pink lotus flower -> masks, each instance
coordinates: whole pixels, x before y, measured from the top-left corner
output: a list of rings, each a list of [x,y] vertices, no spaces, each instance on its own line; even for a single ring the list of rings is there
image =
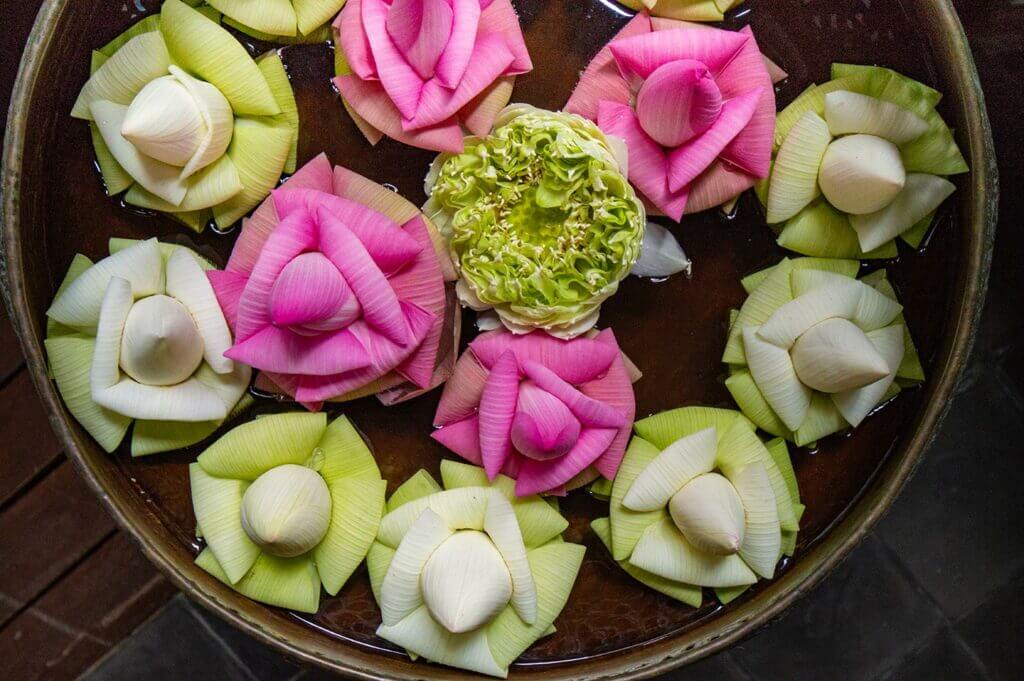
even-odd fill
[[[566,483],[593,480],[598,474],[613,480],[621,462],[635,415],[635,401],[630,372],[612,331],[607,329],[591,338],[581,337],[566,342],[538,331],[521,337],[501,329],[477,337],[458,361],[444,391],[436,413],[434,439],[471,462],[482,465],[492,480],[500,473],[516,478],[516,495],[523,496],[544,492],[564,495]]]
[[[451,153],[462,152],[463,126],[477,136],[487,135],[497,114],[509,102],[515,75],[531,71],[532,65],[515,12],[508,0],[349,0],[334,23],[336,42],[342,53],[334,81],[351,116],[373,145],[384,135],[417,147]]]
[[[455,280],[448,257],[434,249],[433,227],[416,208],[396,194],[342,167],[333,168],[323,154],[302,168],[268,198],[244,224],[226,269],[207,273],[234,334],[235,343],[224,355],[261,370],[270,383],[314,411],[326,400],[344,400],[397,389],[405,382],[420,390],[440,385],[450,373],[452,362],[439,361],[454,353],[458,326],[445,323],[456,306],[445,282]]]
[[[629,148],[629,179],[653,208],[674,219],[726,203],[768,175],[775,123],[775,98],[771,74],[749,27],[734,32],[639,14],[598,54],[585,71],[565,110],[593,119],[608,134],[624,138]]]

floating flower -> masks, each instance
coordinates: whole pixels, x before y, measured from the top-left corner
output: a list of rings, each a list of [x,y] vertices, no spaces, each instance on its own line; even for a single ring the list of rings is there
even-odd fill
[[[744,0],[616,0],[621,4],[639,12],[646,11],[652,16],[680,20],[698,22],[709,22],[722,21],[725,17],[725,12],[742,4]]]
[[[335,22],[337,87],[347,110],[372,145],[386,136],[419,148],[455,153],[463,150],[463,127],[479,137],[488,133],[498,112],[508,103],[516,75],[533,70],[517,16],[509,0],[349,0]]]
[[[785,441],[779,438],[765,444],[757,436],[753,425],[737,411],[704,407],[688,407],[658,414],[635,423],[636,432],[612,486],[609,518],[596,519],[591,525],[616,560],[633,578],[662,593],[697,608],[702,604],[702,587],[713,588],[722,604],[734,600],[759,578],[772,579],[780,558],[794,554],[800,518],[804,511]]]
[[[597,122],[604,132],[624,139],[629,149],[629,178],[638,191],[660,212],[678,221],[684,213],[694,213],[729,202],[769,173],[776,101],[771,76],[749,26],[736,33],[639,14],[597,56],[588,67],[565,108]]]
[[[779,114],[774,144],[774,164],[770,180],[761,184],[758,193],[767,210],[767,220],[779,232],[778,243],[785,248],[810,256],[833,258],[892,258],[897,256],[896,236],[917,249],[931,226],[936,211],[956,188],[945,176],[968,172],[968,167],[950,131],[935,108],[942,96],[937,91],[891,70],[879,67],[833,64],[832,81],[810,88]]]
[[[259,369],[273,384],[312,410],[319,409],[323,401],[349,399],[394,390],[408,383],[419,389],[433,388],[445,380],[448,371],[442,361],[456,346],[458,326],[446,322],[452,315],[444,281],[452,265],[434,249],[433,227],[414,206],[392,192],[342,167],[332,168],[325,155],[318,156],[289,179],[246,221],[225,270],[207,274],[234,330],[235,342],[225,356]]]
[[[911,386],[924,380],[923,370],[893,289],[882,269],[857,280],[858,261],[805,258],[784,261],[743,280],[749,296],[733,319],[723,359],[731,369],[726,384],[744,415],[765,431],[804,446],[851,426],[858,427],[871,411],[900,392],[900,383]]]
[[[72,116],[90,121],[95,154],[109,195],[126,191],[125,203],[166,213],[199,232],[212,217],[219,228],[227,228],[261,202],[278,181],[282,172],[294,171],[299,119],[291,87],[280,58],[272,51],[253,61],[242,45],[205,12],[195,10],[179,0],[166,0],[159,15],[147,17],[93,55],[92,74],[73,105]]]
[[[426,181],[426,192],[431,199],[423,209],[436,221],[461,275],[459,294],[464,304],[477,310],[494,309],[506,327],[521,334],[539,328],[564,338],[583,334],[596,323],[602,302],[614,294],[639,257],[645,222],[645,210],[626,180],[615,150],[622,147],[585,119],[570,114],[549,112],[526,105],[506,107],[490,135],[482,139],[470,138],[463,154],[438,156]]]
[[[330,32],[327,25],[345,4],[344,0],[207,0],[204,4],[223,14],[224,23],[255,38],[271,42],[294,43],[306,43],[325,42],[330,40]]]
[[[230,331],[203,271],[213,266],[185,247],[148,241],[110,240],[111,255],[93,264],[87,257],[77,254],[48,312],[46,347],[52,375],[71,414],[108,453],[116,449],[132,423],[131,454],[138,456],[187,447],[209,437],[227,417],[250,403],[248,399],[241,401],[250,381],[250,369],[222,356],[231,344]]]
[[[368,447],[344,415],[328,424],[326,414],[290,413],[264,416],[235,428],[210,445],[188,469],[198,536],[207,544],[196,559],[196,564],[238,592],[254,600],[295,611],[315,613],[319,607],[321,588],[335,596],[364,558],[376,535],[383,510],[386,484]]]
[[[455,453],[476,464],[482,464],[491,480],[502,473],[516,479],[516,494],[523,496],[545,492],[563,495],[566,485],[577,486],[593,480],[598,474],[613,480],[623,455],[635,413],[635,401],[629,369],[611,330],[604,330],[593,337],[563,341],[539,332],[520,337],[502,329],[483,334],[470,343],[446,386],[436,413],[434,438]]]
[[[505,679],[510,664],[538,639],[552,632],[551,626],[566,604],[582,562],[585,548],[560,539],[568,523],[554,506],[538,496],[516,498],[513,481],[501,475],[491,483],[481,468],[444,460],[440,465],[445,490],[423,469],[405,483],[390,497],[377,537],[366,558],[374,595],[383,613],[377,635],[431,661]]]

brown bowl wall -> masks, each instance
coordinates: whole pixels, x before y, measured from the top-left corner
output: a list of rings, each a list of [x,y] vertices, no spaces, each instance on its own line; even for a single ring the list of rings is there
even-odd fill
[[[935,85],[947,95],[941,107],[974,171],[957,179],[958,192],[923,253],[907,253],[889,266],[930,377],[923,388],[904,393],[850,436],[829,437],[816,452],[796,451],[794,459],[807,509],[796,556],[772,583],[763,583],[726,609],[708,602],[698,611],[673,602],[628,579],[587,528],[607,507],[583,493],[572,494],[563,506],[572,523],[566,539],[587,544],[587,556],[572,598],[557,624],[558,632],[528,651],[512,677],[547,679],[641,678],[689,662],[732,643],[771,619],[825,576],[884,514],[932,438],[963,366],[982,302],[993,238],[997,187],[990,133],[972,58],[955,13],[947,0],[874,3],[869,9],[857,0],[748,0],[728,23],[731,28],[750,23],[765,52],[791,72],[777,93],[783,106],[812,82],[826,80],[830,61],[883,64]],[[107,456],[68,415],[46,373],[42,342],[44,312],[75,251],[101,258],[109,236],[172,238],[192,244],[223,263],[235,238],[231,235],[187,235],[166,218],[129,211],[102,193],[85,124],[67,117],[72,103],[88,72],[88,51],[118,34],[134,20],[133,8],[98,0],[50,0],[44,4],[29,42],[13,99],[5,149],[3,181],[4,290],[34,378],[54,427],[83,475],[152,560],[185,591],[228,620],[294,656],[360,678],[471,678],[449,669],[413,663],[372,634],[380,620],[363,570],[314,617],[303,617],[248,601],[192,565],[196,549],[186,470],[198,449],[132,461],[124,450]],[[694,276],[655,283],[631,279],[605,308],[602,325],[610,326],[647,375],[636,387],[640,415],[687,404],[729,405],[720,357],[729,309],[743,301],[739,277],[781,258],[753,197],[747,195],[734,220],[712,213],[687,218],[674,231],[695,262]],[[359,136],[330,87],[331,49],[321,44],[283,50],[302,115],[300,161],[321,152],[378,181],[391,183],[414,202],[422,199],[422,175],[432,155],[387,140],[373,150]],[[519,80],[514,99],[555,109],[563,105],[582,67],[628,17],[607,0],[515,0],[536,70]],[[392,489],[422,465],[434,472],[445,451],[427,437],[437,393],[388,410],[367,399],[344,408],[371,440]]]

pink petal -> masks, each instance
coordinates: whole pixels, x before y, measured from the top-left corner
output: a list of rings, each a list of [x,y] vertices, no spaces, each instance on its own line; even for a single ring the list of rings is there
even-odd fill
[[[225,356],[264,371],[323,376],[346,372],[369,366],[371,358],[364,346],[348,329],[311,336],[300,335],[290,330],[272,326],[268,326],[241,342],[237,343],[225,352]]]
[[[706,67],[702,63],[691,60],[678,60],[664,65],[655,70],[639,89],[635,110],[640,125],[654,141],[665,147],[676,147],[707,131],[719,117],[723,107],[722,95]]]
[[[375,263],[357,236],[332,212],[323,205],[316,212],[321,226],[320,242],[321,250],[343,274],[362,308],[364,320],[398,345],[405,346],[410,340],[409,329],[395,293],[379,267]]]
[[[479,34],[498,33],[503,35],[507,46],[514,56],[514,60],[506,71],[505,75],[516,75],[526,73],[532,70],[533,66],[524,38],[519,18],[509,0],[495,0],[491,2],[480,2],[483,11],[479,23]]]
[[[490,133],[499,112],[508,104],[514,88],[515,76],[505,76],[494,82],[491,86],[462,108],[459,115],[463,126],[473,134],[479,137],[485,137]]]
[[[279,222],[272,199],[268,197],[253,213],[251,217],[245,220],[233,250],[226,269],[247,274],[252,271],[263,245],[271,232]],[[327,192],[331,192],[331,165],[325,153],[321,153],[296,171],[277,189],[291,189],[306,188]]]
[[[722,108],[719,118],[708,131],[687,143],[672,150],[669,155],[668,170],[669,187],[673,191],[680,191],[692,182],[710,166],[745,127],[749,122],[763,94],[761,90],[755,90],[743,94],[727,101]]]
[[[536,384],[525,380],[519,387],[517,406],[510,434],[512,445],[524,456],[532,459],[544,461],[563,456],[574,446],[580,434],[581,426],[580,422],[560,399]]]
[[[283,268],[294,258],[301,253],[315,248],[317,231],[316,224],[309,215],[295,214],[280,222],[266,240],[239,301],[235,334],[235,343],[244,341],[261,329],[271,324],[268,302],[275,282]]]
[[[472,351],[465,351],[456,364],[454,371],[445,386],[433,420],[434,426],[445,426],[475,413],[478,407],[489,372],[479,362]]]
[[[527,376],[539,387],[556,398],[570,410],[574,416],[587,426],[592,427],[619,428],[627,425],[625,416],[620,411],[609,405],[589,397],[573,386],[561,379],[551,370],[536,362],[529,361],[525,363],[523,368]]]
[[[590,467],[579,474],[568,484],[566,486],[566,490],[570,491],[581,488],[591,483],[600,477],[602,477],[598,471],[592,467]]]
[[[235,328],[239,301],[249,278],[243,274],[233,271],[209,270],[206,275],[215,293],[219,304],[231,329]]]
[[[397,225],[402,225],[421,213],[419,209],[411,202],[403,198],[395,192],[343,166],[336,166],[334,170],[333,183],[333,194],[382,214]]]
[[[492,368],[508,348],[512,350],[521,366],[530,361],[534,361],[548,368],[564,380],[574,385],[592,380],[605,373],[618,353],[617,348],[612,348],[596,339],[578,338],[568,341],[555,338],[543,332],[535,332],[527,335],[517,336],[505,330],[498,330],[480,335],[469,344],[478,359],[485,368]]]
[[[492,481],[497,475],[511,452],[510,435],[516,407],[520,377],[516,356],[510,351],[506,351],[493,366],[482,393],[479,410],[480,426],[480,447],[485,470]]]
[[[385,407],[417,398],[445,384],[452,376],[458,355],[461,332],[462,310],[454,290],[454,286],[446,286],[446,295],[445,308],[441,318],[436,320],[416,352],[395,369],[401,380],[392,387],[377,394],[378,399]],[[431,357],[424,352],[435,333],[439,339],[437,352]],[[425,366],[433,366],[424,382],[418,375],[420,362]],[[417,383],[410,380],[415,376]]]
[[[423,80],[407,62],[396,46],[387,36],[386,24],[389,7],[385,0],[362,0],[361,14],[363,26],[367,36],[375,36],[370,42],[370,50],[377,68],[377,76],[389,98],[404,118],[412,119],[416,114],[424,84]],[[355,106],[355,101],[346,96]],[[365,117],[372,123],[372,119]]]
[[[423,87],[418,107],[414,115],[409,116],[399,107],[403,114],[402,127],[406,130],[415,130],[440,124],[456,115],[462,107],[466,105],[488,87],[503,74],[515,58],[500,35],[491,34],[482,36],[475,44],[469,66],[455,89],[448,89],[436,79],[427,82]]]
[[[724,95],[729,98],[760,89],[762,93],[751,120],[722,153],[721,159],[758,178],[768,177],[776,118],[776,106],[774,88],[763,58],[749,25],[739,33],[748,38],[740,52],[717,76],[717,81]]]
[[[549,461],[523,460],[517,479],[515,493],[521,497],[539,493],[562,486],[597,460],[613,441],[617,433],[615,429],[589,428],[583,430],[576,444],[565,456]]]
[[[343,307],[349,319],[336,328],[342,328],[357,317],[359,312],[358,304],[341,274],[327,258],[316,252],[307,252],[298,256],[283,268],[274,285],[269,301],[272,322],[279,326],[302,325],[311,322],[319,322],[331,317]]]
[[[334,23],[337,32],[338,44],[344,52],[346,61],[355,75],[364,80],[377,78],[377,70],[367,33],[364,29],[362,17],[362,0],[348,0]]]
[[[611,42],[637,35],[648,34],[651,30],[651,17],[642,11],[626,24],[613,39],[600,50],[587,66],[564,108],[568,112],[580,115],[591,120],[597,121],[599,101],[609,101],[622,104],[630,104],[631,91],[619,71],[610,47]]]
[[[719,206],[723,203],[735,197],[756,184],[756,178],[719,160],[714,163],[707,171],[696,179],[689,187],[690,197],[686,207],[686,213],[691,214]]]
[[[773,84],[777,84],[788,78],[788,74],[782,67],[765,55],[762,54],[766,68],[771,78]]]
[[[371,146],[376,146],[385,136],[383,132],[375,127],[359,114],[347,100],[343,96],[339,96],[343,106],[358,129],[364,136]],[[390,99],[388,103],[390,106]]]
[[[474,464],[481,465],[483,460],[480,449],[479,428],[479,419],[475,414],[466,418],[449,424],[432,432],[431,437],[438,442],[453,452]]]
[[[748,36],[741,33],[707,28],[663,30],[613,41],[610,48],[623,78],[635,90],[659,67],[672,61],[687,59],[702,62],[715,75],[728,64],[748,41]],[[724,95],[728,95],[722,87]]]
[[[449,89],[455,89],[460,85],[470,63],[476,41],[481,12],[479,0],[450,0],[453,17],[445,43],[439,43],[443,50],[436,66],[436,77],[439,83]]]
[[[629,152],[629,181],[664,214],[678,221],[682,215],[688,199],[688,193],[686,189],[674,192],[669,189],[667,174],[667,160],[661,147],[644,132],[633,110],[629,106],[608,102],[600,102],[598,114],[598,125],[605,133],[621,137],[626,141]]]
[[[609,479],[614,478],[623,457],[630,437],[636,409],[635,397],[629,374],[620,355],[613,364],[606,376],[580,387],[581,392],[600,402],[611,406],[625,417],[625,425],[618,430],[614,439],[599,459],[595,462],[595,466],[600,473]]]
[[[254,383],[254,387],[262,392],[286,396],[294,400],[294,395],[299,382],[299,377],[289,374],[266,372],[259,372]],[[302,406],[312,412],[320,411],[324,402],[319,402],[298,402]]]
[[[455,117],[439,122],[436,126],[425,127],[412,131],[407,131],[403,128],[402,117],[379,82],[362,80],[354,74],[335,77],[334,82],[345,101],[368,123],[388,137],[415,147],[446,153],[459,154],[463,149],[463,133]]]
[[[453,9],[446,0],[394,0],[387,15],[386,26],[388,34],[407,61],[424,81],[434,76],[435,67],[453,33]]]

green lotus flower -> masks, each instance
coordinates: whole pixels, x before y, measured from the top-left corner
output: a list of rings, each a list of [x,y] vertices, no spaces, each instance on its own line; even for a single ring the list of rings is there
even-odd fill
[[[744,0],[616,0],[621,4],[638,12],[645,11],[656,17],[697,22],[709,22],[722,21],[725,17],[725,12],[742,4]]]
[[[465,305],[478,310],[493,308],[507,327],[519,333],[539,328],[561,337],[577,336],[595,325],[602,302],[612,295],[638,259],[646,221],[644,208],[624,176],[618,140],[606,137],[594,124],[576,115],[541,110],[525,104],[506,107],[488,138],[467,138],[463,154],[438,156],[425,184],[430,200],[423,210],[432,217],[447,241],[461,275],[459,291]]]
[[[737,411],[707,407],[687,407],[657,414],[635,423],[636,436],[632,440],[610,491],[610,517],[596,519],[591,526],[625,572],[654,590],[697,608],[703,604],[703,587],[713,588],[721,603],[729,603],[761,578],[772,579],[781,556],[793,556],[803,506],[785,441],[779,438],[764,444],[756,434],[754,425]]]
[[[563,541],[560,535],[569,525],[554,503],[535,496],[515,497],[515,481],[499,474],[492,483],[482,468],[447,460],[440,463],[444,489],[423,469],[409,479],[391,496],[376,539],[366,558],[374,596],[381,608],[383,621],[376,634],[406,649],[412,656],[501,678],[507,677],[509,665],[539,638],[554,633],[553,622],[564,608],[582,563],[585,547]]]
[[[219,25],[220,15],[208,8],[194,9],[180,0],[166,0],[160,12],[136,24],[92,55],[92,73],[74,104],[71,116],[90,121],[95,152],[108,195],[123,193],[127,204],[168,214],[199,232],[212,218],[220,229],[228,227],[256,206],[275,187],[283,172],[294,172],[298,134],[298,114],[292,90],[282,62],[274,51],[254,60],[239,41]]]
[[[198,534],[207,544],[196,560],[196,564],[243,595],[260,602],[297,611],[312,613],[318,611],[322,585],[328,594],[335,596],[364,558],[377,533],[383,509],[386,484],[368,447],[344,415],[328,424],[325,413],[288,413],[264,416],[233,429],[204,451],[189,468],[192,499]]]
[[[330,29],[328,24],[345,4],[345,0],[208,0],[201,2],[186,0],[188,4],[202,8],[207,6],[223,14],[223,23],[258,40],[290,44],[304,44],[330,41]]]

